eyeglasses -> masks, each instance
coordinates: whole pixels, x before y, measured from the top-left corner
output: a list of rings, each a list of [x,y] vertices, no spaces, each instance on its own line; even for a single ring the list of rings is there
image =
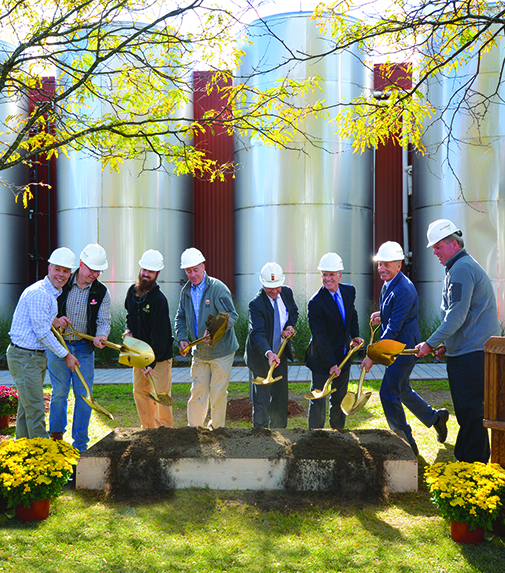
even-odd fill
[[[87,269],[91,275],[95,275],[98,276],[103,272],[100,270],[94,270],[90,268],[84,263],[83,264]]]

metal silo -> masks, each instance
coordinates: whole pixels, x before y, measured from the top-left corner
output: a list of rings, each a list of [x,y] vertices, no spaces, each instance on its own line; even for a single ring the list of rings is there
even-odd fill
[[[24,209],[21,199],[16,203],[14,194],[19,187],[28,183],[29,174],[25,166],[19,165],[2,172],[0,176],[0,257],[2,264],[2,272],[0,282],[0,298],[2,305],[1,316],[10,316],[22,291],[28,286],[29,262],[29,209]],[[12,126],[5,125],[7,118],[27,113],[27,100],[6,89],[0,97],[0,130],[2,134],[2,140],[9,144],[15,139],[16,135],[12,130]],[[6,59],[14,47],[0,40],[0,63]]]
[[[192,180],[189,176],[176,176],[171,174],[172,166],[164,161],[164,169],[157,169],[159,158],[153,153],[140,148],[138,159],[127,161],[119,166],[119,173],[104,169],[98,161],[84,152],[73,151],[68,160],[60,155],[57,168],[58,184],[58,244],[71,247],[78,256],[85,244],[97,242],[107,250],[109,266],[100,279],[109,287],[114,305],[122,306],[128,286],[136,280],[139,270],[138,260],[146,249],[157,249],[164,255],[165,265],[159,276],[159,284],[169,300],[171,315],[176,311],[180,290],[180,279],[184,276],[179,268],[180,253],[192,243],[193,219],[193,203]],[[110,111],[107,104],[99,101],[93,101],[90,108],[94,114],[99,116]],[[180,116],[191,117],[186,108],[175,112]],[[120,66],[122,62],[117,60],[107,63],[109,67]]]
[[[477,57],[472,58],[466,66],[449,76],[430,81],[426,89],[426,96],[438,112],[426,128],[423,138],[426,149],[425,156],[415,155],[413,163],[414,277],[420,297],[422,312],[427,319],[437,314],[439,308],[444,270],[430,249],[426,248],[426,231],[430,222],[439,218],[450,218],[462,231],[467,251],[483,266],[495,286],[501,323],[505,322],[505,278],[503,272],[505,261],[505,124],[505,85],[501,79],[505,51],[505,41],[502,36],[495,47],[481,58],[477,78],[471,80],[477,69]],[[470,92],[462,90],[463,86],[470,86]]]
[[[266,261],[277,261],[284,269],[287,284],[293,288],[301,309],[321,284],[319,273],[316,269],[320,258],[325,252],[336,251],[342,256],[345,268],[342,281],[354,284],[358,290],[357,303],[361,325],[366,321],[371,297],[373,198],[373,153],[368,151],[362,155],[352,153],[350,141],[341,140],[327,120],[310,118],[300,127],[315,139],[317,146],[311,146],[302,135],[293,144],[299,151],[280,150],[255,142],[237,142],[236,153],[238,168],[235,196],[235,224],[236,244],[235,285],[240,303],[246,305],[259,289],[259,272]],[[322,92],[308,96],[334,105],[357,96],[365,88],[372,88],[372,75],[357,52],[343,52],[316,59],[281,66],[289,57],[289,49],[292,53],[311,54],[325,52],[329,47],[328,40],[321,36],[309,12],[276,15],[252,23],[246,32],[253,45],[243,48],[248,53],[238,74],[243,77],[254,71],[264,71],[247,82],[264,89],[283,76],[301,80],[315,76],[322,77]]]

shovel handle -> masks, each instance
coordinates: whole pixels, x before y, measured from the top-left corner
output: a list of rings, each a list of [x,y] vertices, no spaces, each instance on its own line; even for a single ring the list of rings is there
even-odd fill
[[[358,387],[357,392],[357,398],[359,398],[361,396],[362,392],[362,388],[366,372],[365,368],[362,368],[360,374]]]
[[[358,345],[350,349],[349,351],[344,358],[342,362],[338,365],[338,369],[341,370],[354,353],[358,350],[364,345],[364,341]],[[324,389],[328,387],[336,376],[336,374],[334,371],[326,381],[324,386],[323,387],[323,391],[324,393]]]
[[[418,351],[414,348],[415,349],[406,349],[402,350],[399,354],[404,355],[408,355],[417,354]],[[434,347],[430,353],[431,354],[440,349],[445,345],[443,344],[439,344],[435,349]]]
[[[91,397],[91,393],[89,387],[86,382],[78,366],[75,364],[75,371],[79,379],[83,385],[85,389],[87,394],[87,398],[90,399]],[[63,337],[60,332],[58,332],[52,325],[51,329],[53,333],[56,337],[62,346],[69,352],[68,347]]]
[[[280,358],[287,344],[289,339],[293,337],[295,335],[295,331],[284,338],[279,349],[276,355]],[[272,362],[269,369],[268,373],[267,378],[268,379],[272,378],[274,369],[277,366],[275,362]]]
[[[364,341],[363,340],[360,344],[352,348],[346,355],[341,363],[339,364],[338,368],[340,371],[343,367],[355,352],[360,349],[364,345]]]
[[[190,349],[195,346],[210,338],[210,334],[206,336],[202,337],[190,343],[180,352],[182,356],[186,356]]]
[[[94,341],[94,336],[90,335],[77,331],[69,324],[68,326],[74,335],[81,337],[81,338],[86,339],[90,341]],[[120,351],[121,351],[125,348],[123,346],[113,343],[107,340],[103,341],[102,341],[104,345],[110,348]]]

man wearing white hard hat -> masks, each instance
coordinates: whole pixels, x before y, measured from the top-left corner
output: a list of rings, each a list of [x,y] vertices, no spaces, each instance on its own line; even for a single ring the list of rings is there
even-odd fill
[[[188,281],[182,288],[175,320],[175,331],[181,352],[193,341],[208,334],[206,323],[210,314],[216,316],[221,312],[229,314],[228,329],[216,343],[211,345],[204,342],[193,347],[191,371],[192,383],[191,394],[187,407],[188,426],[203,426],[207,415],[210,401],[211,417],[207,426],[214,429],[225,426],[227,398],[227,390],[235,353],[238,348],[238,342],[235,335],[234,326],[238,319],[230,291],[223,282],[206,274],[205,269],[205,258],[199,250],[192,247],[182,252],[180,268],[185,271]]]
[[[331,252],[323,255],[317,268],[320,272],[323,285],[308,302],[308,319],[312,337],[306,352],[306,365],[312,372],[312,380],[311,391],[322,389],[329,376],[335,373],[336,377],[332,382],[332,388],[337,390],[330,395],[329,422],[332,429],[344,429],[346,417],[341,408],[341,402],[347,392],[350,369],[349,361],[341,371],[338,367],[351,346],[359,345],[363,340],[359,335],[358,315],[355,306],[356,291],[354,285],[341,283],[342,273],[344,266],[341,258],[337,253]],[[310,429],[324,428],[326,411],[326,397],[309,401],[308,421]]]
[[[477,461],[485,463],[489,460],[490,449],[487,429],[483,426],[484,406],[484,343],[492,336],[499,336],[501,331],[499,323],[495,294],[490,280],[485,271],[465,250],[461,232],[449,219],[439,219],[430,224],[427,233],[428,243],[426,248],[433,248],[433,252],[445,269],[445,277],[442,295],[440,327],[425,341],[417,345],[418,357],[425,356],[443,343],[445,347],[435,352],[438,357],[446,355],[448,376],[456,417],[460,427],[456,441],[454,454],[457,460],[471,463]]]
[[[381,324],[381,340],[393,340],[405,344],[407,348],[412,348],[421,341],[418,323],[419,313],[419,301],[417,292],[412,282],[405,276],[401,270],[404,259],[404,253],[400,243],[389,241],[380,246],[374,258],[376,262],[379,275],[384,282],[380,297],[380,310],[371,314],[371,325]],[[438,441],[442,443],[446,441],[449,412],[444,408],[436,411],[419,396],[412,388],[409,380],[416,361],[414,355],[400,355],[386,370],[381,384],[380,395],[382,406],[390,429],[403,431],[416,456],[420,454],[411,429],[407,421],[404,410],[404,405],[427,427],[435,426]],[[366,356],[361,365],[368,372],[374,363]]]
[[[89,244],[81,251],[79,266],[67,282],[57,300],[58,306],[58,318],[69,350],[79,359],[81,372],[92,393],[94,377],[94,347],[103,348],[110,331],[111,317],[111,299],[108,289],[97,279],[108,266],[106,251],[98,244]],[[77,374],[69,371],[62,359],[52,352],[47,351],[48,367],[52,388],[49,418],[49,428],[52,439],[62,439],[67,427],[67,406],[71,387],[75,398],[72,425],[72,434],[73,446],[81,452],[86,451],[89,440],[88,431],[92,408],[81,397],[87,393]],[[74,330],[94,336],[93,343],[72,333],[69,324]]]
[[[50,350],[63,359],[66,367],[72,371],[79,363],[78,359],[61,345],[51,331],[52,324],[59,325],[57,318],[57,298],[76,265],[76,257],[70,249],[63,247],[55,250],[48,260],[49,264],[47,276],[24,290],[15,309],[9,334],[11,339],[7,352],[8,366],[18,392],[19,398],[16,425],[16,438],[48,437],[45,425],[45,415],[43,385],[47,366],[46,350]]]
[[[281,266],[273,261],[264,265],[260,274],[261,290],[249,304],[249,318],[250,328],[246,342],[245,361],[255,378],[266,378],[270,367],[275,361],[274,377],[282,377],[282,379],[264,386],[254,384],[252,389],[253,407],[253,427],[286,428],[288,413],[288,360],[293,358],[289,340],[280,358],[278,354],[282,339],[293,334],[298,318],[298,310],[291,288],[284,286],[285,278]]]
[[[152,389],[147,374],[151,373],[158,392],[171,396],[172,378],[173,340],[168,301],[157,282],[160,272],[164,267],[163,255],[157,250],[150,249],[144,253],[139,261],[140,270],[136,284],[131,285],[126,296],[125,302],[127,327],[126,336],[132,336],[149,344],[155,353],[155,361],[145,369],[133,368],[133,393],[142,428],[173,427],[173,416],[172,407],[155,402],[146,393],[151,393]]]

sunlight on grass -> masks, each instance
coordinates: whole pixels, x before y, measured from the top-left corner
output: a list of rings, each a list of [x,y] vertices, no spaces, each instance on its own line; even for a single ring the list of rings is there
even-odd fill
[[[420,477],[419,492],[393,495],[370,505],[354,499],[343,500],[330,494],[312,492],[296,493],[259,491],[215,491],[207,489],[176,490],[164,500],[131,499],[121,502],[109,499],[102,493],[66,489],[52,504],[50,517],[43,523],[25,524],[8,517],[0,517],[0,571],[50,573],[126,573],[163,572],[196,573],[226,572],[269,573],[282,572],[327,573],[332,572],[387,573],[398,571],[405,573],[502,573],[505,560],[505,544],[502,538],[491,536],[480,546],[462,546],[452,542],[448,526],[430,500],[429,494]],[[425,463],[452,459],[457,428],[446,381],[422,381],[414,383],[416,390],[428,399],[438,400],[432,407],[448,407],[451,413],[447,444],[439,444],[433,429],[427,428],[408,412],[408,419],[420,449],[419,472],[421,477]],[[90,426],[91,443],[96,442],[116,427],[139,427],[131,384],[95,386],[94,398],[115,415],[113,422],[93,411]],[[381,382],[365,382],[364,389],[373,393],[365,407],[347,420],[347,429],[387,428],[378,393]],[[178,384],[173,386],[175,426],[185,426],[190,384]],[[308,383],[290,383],[290,397],[307,409],[308,403],[302,396],[310,388]],[[248,397],[249,387],[247,383],[229,385],[229,399]],[[288,428],[307,428],[307,412],[289,419]],[[228,422],[229,427],[251,427],[250,421]],[[69,405],[69,441],[73,402],[71,398]],[[351,382],[350,389],[354,391],[356,384]]]

